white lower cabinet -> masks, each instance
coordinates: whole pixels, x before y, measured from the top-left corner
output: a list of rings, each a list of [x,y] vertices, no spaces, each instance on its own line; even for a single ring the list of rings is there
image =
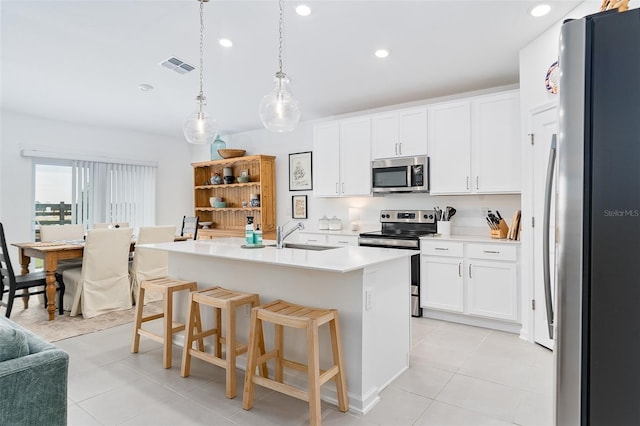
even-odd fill
[[[308,244],[312,245],[317,244],[321,244],[323,245],[327,243],[327,236],[322,234],[312,233],[302,233],[302,232],[298,234],[297,242],[303,244]]]
[[[446,310],[456,312],[464,312],[464,285],[462,273],[462,259],[444,257],[426,256],[422,256],[421,261],[421,301],[422,307]]]
[[[512,321],[518,321],[518,303],[517,268],[515,263],[477,260],[469,259],[467,268],[468,276],[468,314]]]
[[[440,241],[423,241],[421,243],[421,304],[423,308],[460,314],[468,319],[471,324],[474,317],[511,322],[519,322],[519,316],[518,247],[511,244]]]
[[[299,232],[296,241],[301,244],[317,245],[340,246],[358,246],[358,235],[329,234],[327,230],[327,233],[309,232]]]
[[[358,246],[358,236],[353,235],[327,235],[327,245],[338,246]]]

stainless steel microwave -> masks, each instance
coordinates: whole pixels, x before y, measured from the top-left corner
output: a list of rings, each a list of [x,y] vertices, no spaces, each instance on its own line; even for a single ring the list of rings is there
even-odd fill
[[[425,156],[417,156],[415,157],[408,157],[381,159],[372,161],[372,190],[373,194],[380,193],[409,192],[429,192],[429,157]]]

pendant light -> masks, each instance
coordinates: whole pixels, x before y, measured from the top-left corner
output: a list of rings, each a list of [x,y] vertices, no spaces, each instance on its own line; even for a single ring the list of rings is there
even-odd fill
[[[282,58],[283,28],[283,0],[279,0],[279,71],[275,74],[273,90],[262,98],[259,109],[259,114],[264,127],[269,130],[275,132],[289,132],[295,129],[300,119],[300,112],[298,102],[292,95],[289,89],[289,80],[283,71]]]
[[[197,0],[200,4],[200,91],[196,98],[197,107],[196,111],[189,115],[183,122],[183,133],[188,142],[194,144],[209,144],[213,142],[218,133],[218,128],[215,119],[205,111],[206,102],[206,98],[203,93],[203,79],[204,57],[204,21],[203,17],[204,3],[210,0]]]

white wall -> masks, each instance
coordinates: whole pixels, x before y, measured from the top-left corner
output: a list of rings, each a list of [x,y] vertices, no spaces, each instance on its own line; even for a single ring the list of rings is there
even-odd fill
[[[49,120],[3,111],[2,118],[0,153],[0,203],[3,207],[0,213],[0,220],[3,224],[8,242],[21,242],[33,240],[32,219],[34,184],[32,177],[32,159],[20,156],[21,149],[33,149],[51,152],[59,152],[153,161],[158,162],[157,177],[157,224],[181,224],[182,216],[193,214],[192,168],[190,164],[194,155],[191,146],[183,139],[178,140],[162,136],[131,131],[87,126],[81,124]],[[16,256],[18,251],[9,250]]]
[[[313,198],[313,191],[296,191],[292,192],[288,190],[288,154],[313,150],[313,125],[321,121],[358,116],[380,111],[435,102],[514,88],[510,86],[476,92],[394,106],[331,117],[311,122],[303,122],[291,133],[276,134],[262,129],[227,136],[223,138],[229,148],[247,149],[247,154],[267,154],[276,156],[276,189],[277,223],[282,224],[291,219],[291,195],[308,195],[308,218],[305,222],[307,229],[317,229],[318,219],[324,215],[331,217],[335,215],[343,221],[343,229],[348,229],[348,207],[360,207],[362,228],[380,229],[378,214],[383,209],[431,209],[437,205],[443,208],[448,205],[455,207],[457,212],[452,223],[452,233],[488,234],[489,229],[484,218],[487,209],[498,210],[508,221],[516,210],[520,209],[520,195],[489,195],[433,196],[426,194],[392,194],[374,197],[322,198]],[[314,173],[316,168],[322,166],[314,162]]]
[[[522,215],[523,223],[530,224],[533,210],[532,177],[532,148],[527,138],[527,134],[531,132],[529,116],[531,110],[546,104],[558,102],[558,95],[554,95],[548,92],[545,87],[545,75],[550,65],[558,59],[558,43],[561,24],[566,19],[576,19],[599,11],[601,1],[585,1],[520,51],[519,63],[520,73],[521,120],[523,132],[522,167]],[[523,326],[522,337],[532,341],[534,336],[531,327],[533,323],[533,312],[530,307],[529,301],[533,298],[533,266],[534,262],[533,243],[533,237],[530,226],[524,226],[521,239],[522,243],[521,249],[522,257],[521,275],[523,295]]]

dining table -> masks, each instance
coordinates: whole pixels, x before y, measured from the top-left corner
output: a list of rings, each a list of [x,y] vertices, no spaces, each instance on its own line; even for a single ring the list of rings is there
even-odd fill
[[[29,273],[30,262],[32,258],[43,259],[43,266],[46,276],[46,286],[47,306],[48,316],[50,321],[55,318],[56,304],[56,271],[60,260],[82,258],[84,251],[84,240],[65,240],[63,241],[37,242],[13,243],[11,244],[18,248],[21,268],[21,273],[25,274]],[[173,241],[186,241],[189,237],[176,236]],[[130,251],[133,252],[135,248],[135,239],[131,243]],[[25,309],[28,305],[28,299],[24,297]]]

